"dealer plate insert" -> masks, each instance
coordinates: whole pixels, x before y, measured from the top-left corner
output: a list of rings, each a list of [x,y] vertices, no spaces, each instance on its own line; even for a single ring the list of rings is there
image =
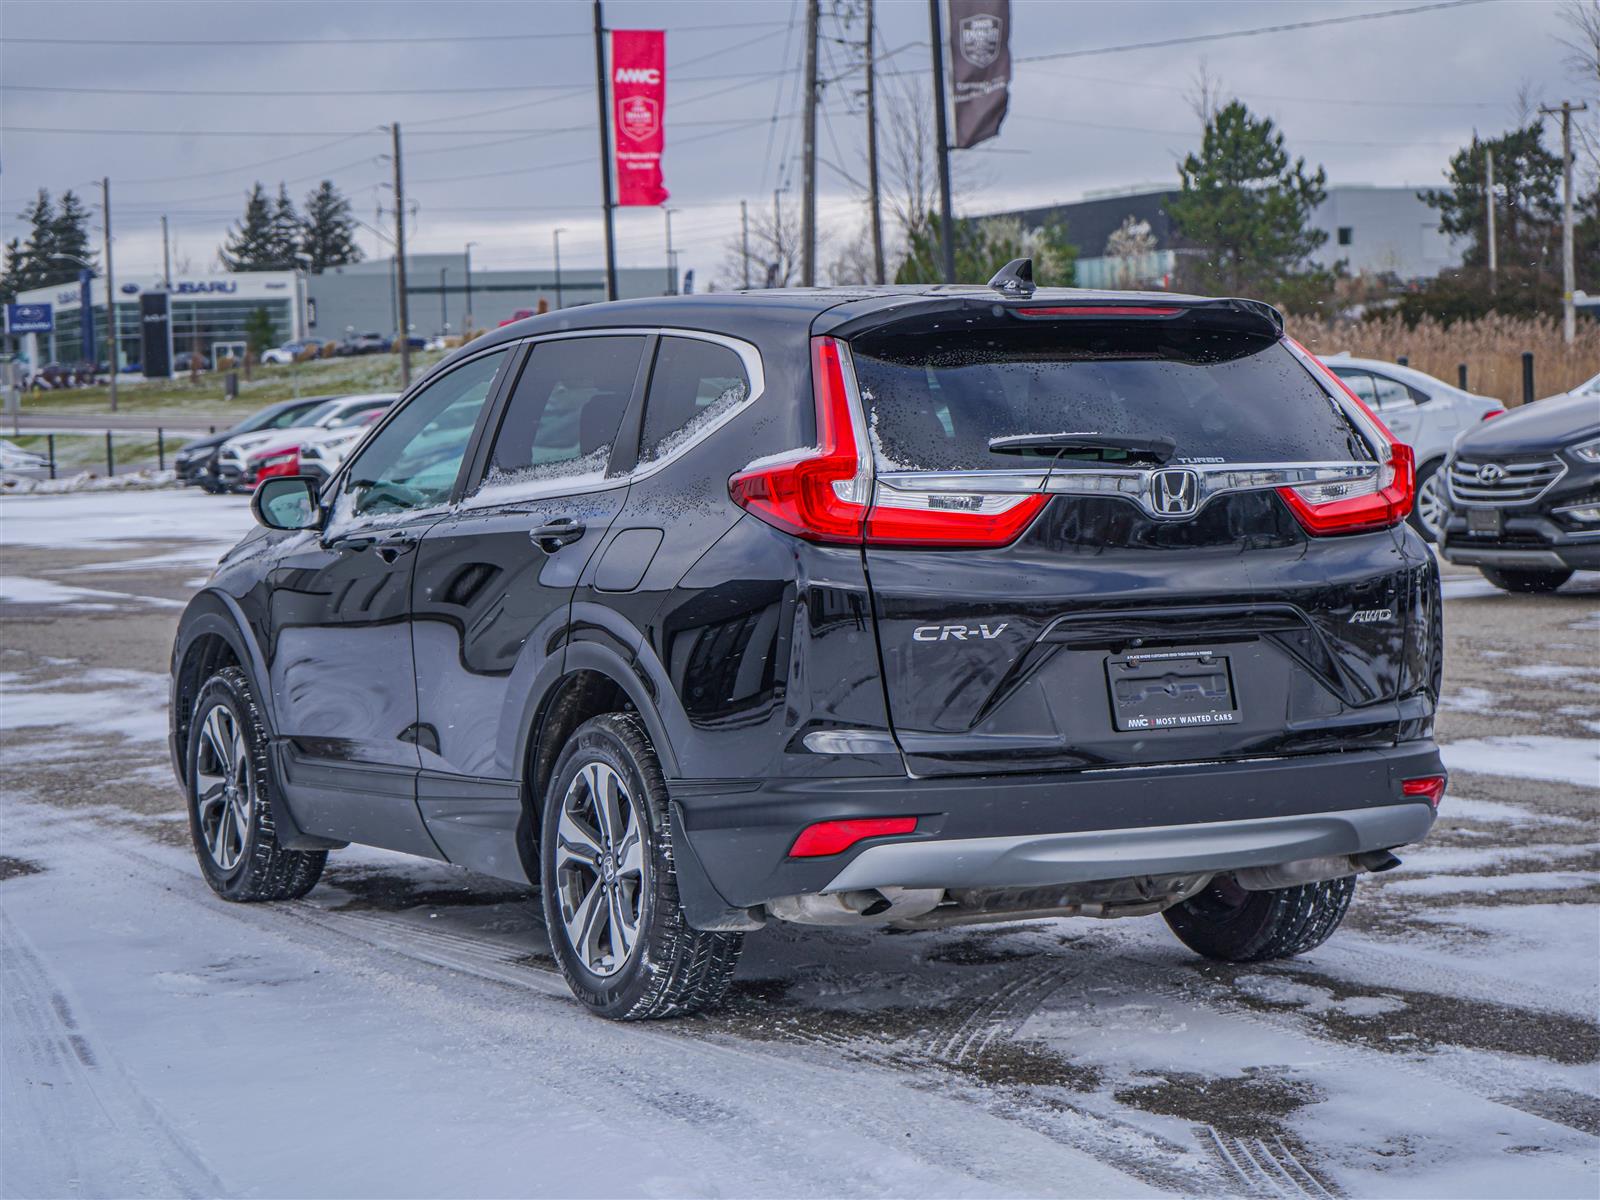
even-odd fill
[[[1106,667],[1113,721],[1117,731],[1144,731],[1193,728],[1237,723],[1239,717],[1228,656],[1206,650],[1140,652],[1107,658]]]

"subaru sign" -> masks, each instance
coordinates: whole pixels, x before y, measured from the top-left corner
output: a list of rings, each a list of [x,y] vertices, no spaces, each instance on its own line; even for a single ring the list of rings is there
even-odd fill
[[[5,307],[5,330],[8,334],[47,333],[54,331],[53,306],[47,303],[26,304],[9,303]]]

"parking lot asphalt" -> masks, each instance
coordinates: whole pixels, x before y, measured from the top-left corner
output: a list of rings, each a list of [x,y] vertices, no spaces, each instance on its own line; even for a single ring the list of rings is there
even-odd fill
[[[334,854],[323,882],[304,902],[227,907],[200,883],[165,748],[165,671],[175,622],[241,507],[200,536],[124,534],[57,545],[14,535],[30,520],[25,499],[0,510],[0,751],[4,764],[0,883],[7,1079],[0,1190],[13,1194],[217,1192],[360,1194],[550,1191],[774,1194],[1578,1195],[1600,1191],[1600,576],[1580,576],[1555,596],[1506,596],[1469,571],[1445,567],[1447,662],[1438,732],[1453,778],[1435,833],[1393,873],[1363,878],[1347,925],[1321,949],[1291,962],[1230,967],[1191,957],[1157,919],[1039,921],[937,932],[874,934],[773,925],[749,937],[730,1005],[706,1017],[622,1031],[578,1012],[553,968],[537,906],[525,891],[441,864],[359,849]],[[496,1109],[489,1097],[546,1095],[575,1105],[569,1121],[634,1123],[670,1153],[636,1151],[624,1187],[585,1186],[539,1129],[547,1114]],[[334,1108],[351,1168],[294,1105],[298,1080],[357,1079],[362,1115]],[[211,1077],[240,1040],[277,1039],[273,1054],[250,1053],[249,1138],[219,1130],[213,1110],[231,1094]],[[248,1143],[305,1134],[329,1175],[297,1174]],[[118,1172],[122,1133],[98,1132],[97,1111],[154,1131]]]

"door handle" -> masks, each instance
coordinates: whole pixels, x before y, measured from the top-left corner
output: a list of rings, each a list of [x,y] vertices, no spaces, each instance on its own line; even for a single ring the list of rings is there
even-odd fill
[[[569,516],[554,519],[531,530],[529,534],[530,540],[548,553],[553,553],[565,545],[581,538],[586,530],[585,523]]]
[[[415,543],[409,540],[403,541],[380,542],[377,551],[378,556],[386,563],[392,564],[402,555],[410,552],[414,547]]]

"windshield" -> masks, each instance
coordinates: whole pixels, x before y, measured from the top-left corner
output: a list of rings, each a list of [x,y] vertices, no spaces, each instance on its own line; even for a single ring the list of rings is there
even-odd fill
[[[1018,454],[991,452],[990,439],[1027,435],[1163,436],[1176,442],[1173,463],[1346,461],[1371,457],[1334,403],[1281,343],[1258,335],[1191,327],[1183,329],[1143,322],[1040,321],[989,329],[874,332],[852,342],[858,380],[878,461],[887,469],[926,471],[1018,468]],[[1041,459],[1127,461],[1129,454],[1113,449],[1066,449],[1043,446],[1031,452]]]

